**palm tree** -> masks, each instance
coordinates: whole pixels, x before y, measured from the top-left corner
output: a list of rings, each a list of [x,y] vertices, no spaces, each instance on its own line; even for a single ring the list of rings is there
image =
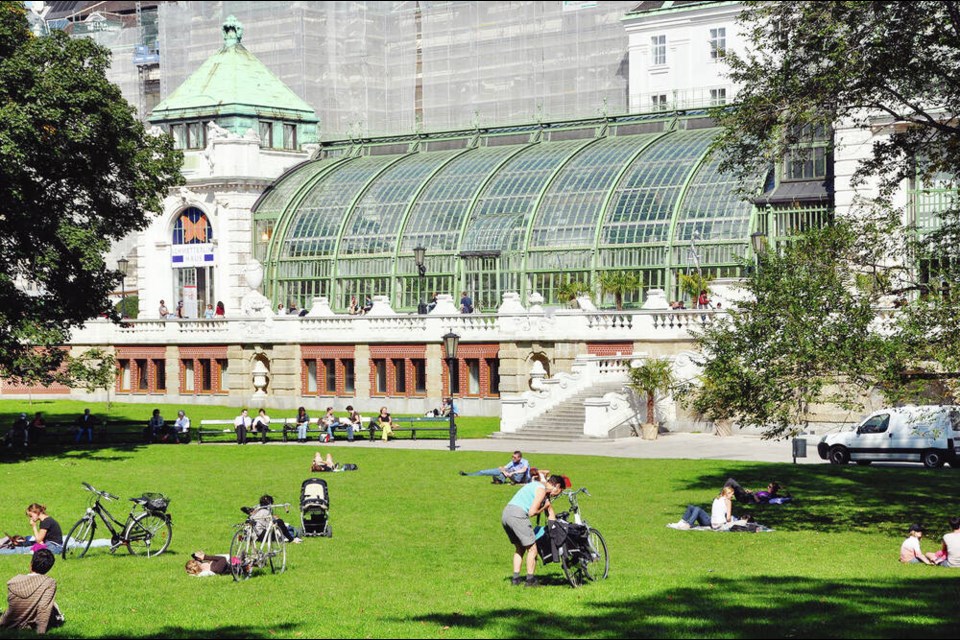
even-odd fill
[[[698,273],[692,273],[690,274],[680,274],[679,281],[680,288],[682,293],[689,294],[693,303],[696,303],[701,293],[705,292],[709,293],[709,284],[714,280],[714,276],[709,274],[705,275]]]
[[[665,359],[653,358],[644,361],[640,366],[632,368],[629,373],[630,380],[629,387],[639,394],[645,392],[647,400],[647,409],[646,420],[647,424],[655,424],[655,398],[657,394],[669,391],[676,382],[670,361]]]
[[[584,294],[589,293],[590,289],[589,285],[578,280],[568,279],[557,287],[556,294],[559,302],[571,303]]]
[[[626,293],[636,291],[640,286],[640,279],[636,273],[621,270],[617,271],[604,271],[599,274],[598,279],[601,295],[612,294],[614,297],[617,310],[620,311],[623,309],[623,298]]]

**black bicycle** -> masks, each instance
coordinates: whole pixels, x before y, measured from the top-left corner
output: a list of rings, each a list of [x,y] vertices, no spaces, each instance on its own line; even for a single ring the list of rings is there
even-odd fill
[[[98,518],[110,533],[109,553],[113,553],[121,546],[125,546],[131,555],[158,556],[168,549],[172,536],[172,521],[170,515],[165,512],[171,500],[159,493],[145,493],[140,497],[130,499],[134,504],[125,522],[118,521],[101,503],[101,499],[112,502],[121,498],[107,492],[98,490],[84,481],[82,486],[93,495],[84,515],[72,528],[65,538],[61,555],[64,559],[84,557],[91,546],[97,527]]]
[[[587,581],[593,581],[607,578],[609,571],[609,558],[604,538],[598,530],[590,526],[586,520],[581,517],[577,494],[591,495],[585,488],[581,488],[575,491],[564,491],[563,494],[567,496],[570,506],[568,510],[557,514],[556,518],[566,524],[567,535],[560,558],[561,567],[566,578],[575,589]]]

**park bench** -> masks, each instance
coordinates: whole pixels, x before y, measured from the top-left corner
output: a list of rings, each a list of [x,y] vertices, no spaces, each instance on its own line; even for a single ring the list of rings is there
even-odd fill
[[[446,417],[391,417],[392,427],[392,432],[395,434],[399,432],[410,432],[412,440],[416,440],[416,435],[418,431],[441,431],[449,434],[450,428],[450,420]],[[382,431],[376,422],[371,422],[369,429],[371,442],[374,439],[377,431]]]
[[[307,430],[308,440],[311,433],[316,434],[319,441],[323,441],[323,436],[326,432],[326,428],[319,424],[320,418],[310,418],[310,425]],[[296,418],[288,418],[284,421],[283,436],[283,442],[288,442],[288,434],[292,433],[294,435],[289,437],[295,438],[297,433]],[[361,427],[354,427],[355,435],[367,428],[364,424],[369,424],[370,420],[368,417],[361,417]],[[347,426],[344,424],[336,424],[333,428],[334,437],[339,430],[347,434]]]
[[[225,436],[235,441],[236,435],[234,420],[218,420],[209,419],[205,420],[201,420],[199,429],[197,431],[197,440],[198,444],[202,444],[205,438],[208,441]],[[264,445],[267,441],[267,436],[268,432],[253,432],[248,429],[248,439],[253,440],[260,439]]]

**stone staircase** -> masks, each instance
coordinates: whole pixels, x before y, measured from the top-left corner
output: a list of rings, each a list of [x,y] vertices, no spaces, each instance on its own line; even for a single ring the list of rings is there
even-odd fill
[[[611,392],[620,392],[624,385],[625,381],[599,383],[573,396],[536,418],[513,433],[495,432],[491,437],[504,440],[529,439],[547,441],[571,441],[585,438],[583,431],[585,412],[583,404],[586,399],[598,397]]]

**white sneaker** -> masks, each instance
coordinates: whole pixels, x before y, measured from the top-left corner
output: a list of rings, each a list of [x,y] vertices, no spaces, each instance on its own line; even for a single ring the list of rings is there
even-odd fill
[[[292,542],[295,544],[299,544],[302,543],[302,539],[298,537],[295,537]]]
[[[673,523],[668,524],[667,527],[680,530],[688,530],[691,528],[690,524],[683,520]]]

